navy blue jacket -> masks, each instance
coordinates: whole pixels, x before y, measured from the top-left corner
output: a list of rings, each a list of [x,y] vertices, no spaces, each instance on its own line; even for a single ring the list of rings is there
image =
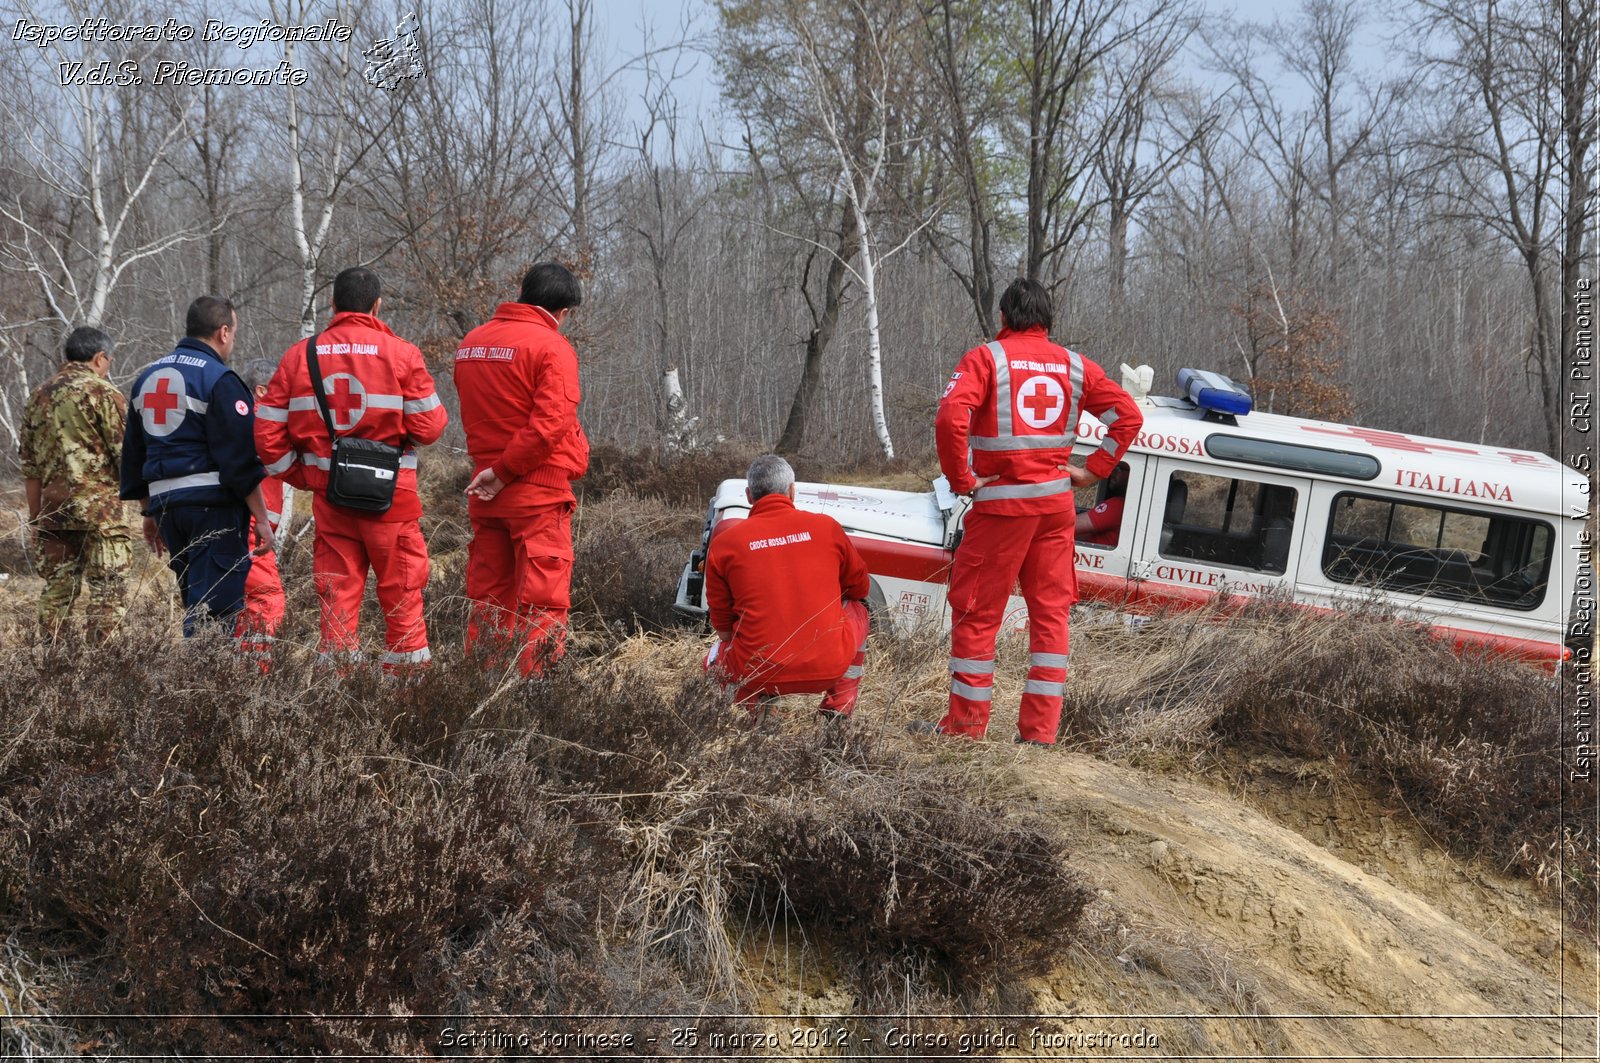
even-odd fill
[[[134,382],[121,463],[121,497],[126,500],[147,500],[146,513],[175,505],[241,505],[266,474],[254,446],[254,406],[248,388],[207,343],[193,338],[183,338],[173,352],[144,368]]]

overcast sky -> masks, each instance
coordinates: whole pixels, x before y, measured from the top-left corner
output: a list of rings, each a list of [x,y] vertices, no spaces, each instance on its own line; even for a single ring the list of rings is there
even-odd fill
[[[711,0],[594,0],[606,69],[615,70],[642,54],[648,37],[659,47],[680,37],[680,26],[686,22],[691,32],[709,41],[716,29],[715,7]],[[717,126],[720,107],[713,59],[708,55],[696,57],[693,73],[679,80],[676,91],[686,116],[697,116],[711,128]],[[1265,0],[1200,0],[1201,7],[1212,15],[1259,22],[1294,16],[1297,4]],[[1386,64],[1386,37],[1394,32],[1394,24],[1378,9],[1370,9],[1358,52],[1358,64],[1379,77]],[[631,120],[643,119],[639,98],[644,83],[642,75],[622,71],[615,80],[616,100]],[[1212,79],[1198,62],[1198,39],[1189,51],[1185,75],[1204,84]],[[1292,98],[1300,92],[1298,85],[1288,83],[1278,86]]]

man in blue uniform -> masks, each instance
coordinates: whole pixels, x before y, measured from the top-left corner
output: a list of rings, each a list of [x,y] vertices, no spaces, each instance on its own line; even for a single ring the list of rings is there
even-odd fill
[[[232,302],[216,296],[200,296],[188,307],[185,336],[172,353],[146,366],[135,380],[121,463],[121,498],[144,503],[144,537],[154,552],[170,551],[169,567],[176,573],[185,609],[184,636],[194,635],[197,620],[207,617],[233,636],[243,604],[250,562],[249,527],[252,514],[263,531],[259,554],[275,548],[260,486],[266,473],[254,447],[254,406],[248,387],[226,364],[235,342],[237,319]]]

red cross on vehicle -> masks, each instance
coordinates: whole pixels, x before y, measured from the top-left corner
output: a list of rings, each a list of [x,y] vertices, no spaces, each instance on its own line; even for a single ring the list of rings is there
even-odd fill
[[[163,376],[158,379],[156,388],[145,393],[143,397],[144,408],[152,414],[152,419],[156,425],[165,426],[167,422],[167,415],[179,406],[180,396],[171,392],[171,378]]]
[[[1399,433],[1352,426],[1342,426],[1338,429],[1301,425],[1307,431],[1360,439],[1372,445],[1381,448],[1419,453],[1450,452],[1464,454],[1478,454],[1477,449],[1419,441]]]
[[[1060,397],[1055,394],[1042,381],[1035,384],[1032,394],[1022,398],[1022,404],[1032,415],[1037,422],[1042,423],[1046,421],[1049,415],[1053,414],[1060,402]]]
[[[333,418],[339,427],[352,427],[359,419],[365,404],[365,397],[360,391],[352,391],[350,378],[343,376],[334,379],[332,389],[328,396],[328,403],[333,413]]]

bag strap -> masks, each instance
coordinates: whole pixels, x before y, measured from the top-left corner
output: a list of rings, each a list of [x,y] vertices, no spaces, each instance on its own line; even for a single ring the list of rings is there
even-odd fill
[[[305,354],[308,370],[318,407],[329,435],[330,445],[338,436],[332,420],[327,400],[325,386],[321,373],[316,348],[321,333],[314,332],[307,341]]]

